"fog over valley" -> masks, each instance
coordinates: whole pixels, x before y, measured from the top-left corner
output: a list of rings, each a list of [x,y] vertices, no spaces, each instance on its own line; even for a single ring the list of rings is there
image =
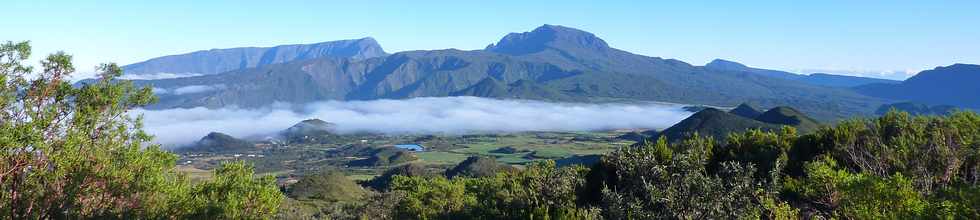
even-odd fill
[[[497,132],[543,131],[584,131],[627,128],[643,128],[664,129],[691,115],[679,105],[656,103],[615,103],[603,104],[561,103],[521,100],[506,100],[471,97],[441,97],[398,100],[349,101],[327,101],[298,106],[286,104],[277,104],[257,109],[247,109],[232,107],[209,109],[203,107],[159,110],[133,110],[132,115],[143,115],[145,130],[156,137],[155,141],[167,147],[182,146],[193,142],[212,131],[221,132],[238,137],[262,138],[287,128],[302,120],[315,118],[336,124],[338,132],[344,133],[359,132],[376,132],[392,134],[455,134]]]

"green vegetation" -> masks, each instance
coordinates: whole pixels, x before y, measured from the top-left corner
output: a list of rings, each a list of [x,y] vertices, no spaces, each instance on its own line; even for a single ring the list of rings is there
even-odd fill
[[[947,116],[914,116],[901,112],[891,112],[880,118],[847,120],[833,127],[822,127],[809,134],[801,135],[791,126],[775,131],[750,130],[740,133],[732,133],[723,141],[698,135],[670,143],[665,139],[622,148],[604,155],[598,162],[587,167],[575,165],[559,167],[550,160],[534,162],[521,169],[492,173],[484,172],[494,163],[474,157],[447,172],[455,177],[435,175],[421,167],[395,169],[372,183],[379,191],[363,201],[345,203],[350,208],[330,215],[378,219],[478,219],[490,216],[502,219],[794,219],[809,218],[832,219],[980,219],[980,175],[980,115],[970,112],[957,112]],[[479,170],[480,175],[458,175],[460,169]]]
[[[357,166],[390,166],[418,160],[418,156],[411,152],[406,150],[393,147],[382,147],[384,148],[368,149],[371,153],[369,158],[350,162],[350,165]]]
[[[712,108],[706,108],[657,134],[649,132],[627,136],[621,138],[633,138],[656,139],[663,136],[670,141],[679,141],[690,137],[695,134],[705,135],[718,140],[724,140],[729,137],[729,133],[737,133],[744,132],[754,129],[765,131],[778,131],[782,127],[791,127],[804,134],[809,133],[819,128],[820,124],[815,120],[790,107],[781,106],[773,108],[765,112],[760,112],[746,104],[742,104],[728,112]]]
[[[451,178],[458,176],[469,177],[482,177],[495,175],[497,173],[508,169],[510,166],[497,164],[497,161],[491,158],[476,156],[472,156],[461,162],[456,166],[447,170],[445,176]]]
[[[747,103],[743,103],[728,112],[739,116],[740,116],[748,118],[755,118],[763,114],[763,112],[752,106]]]
[[[329,201],[348,201],[362,198],[367,193],[362,187],[353,181],[349,180],[343,173],[335,170],[328,170],[315,175],[305,176],[296,183],[292,185],[288,195],[293,198],[300,199],[311,199]]]
[[[31,46],[26,42],[16,43],[8,42],[0,44],[0,215],[7,219],[84,219],[97,218],[120,219],[261,219],[273,217],[284,197],[271,177],[256,178],[251,167],[241,162],[219,164],[209,180],[192,184],[187,176],[175,170],[176,156],[149,142],[153,138],[141,130],[141,119],[126,116],[129,109],[156,101],[149,87],[137,88],[127,82],[113,82],[122,73],[116,64],[99,65],[99,80],[73,88],[66,80],[74,70],[70,56],[62,52],[54,53],[43,59],[38,72],[22,63],[31,55]]]
[[[945,105],[939,105],[931,106],[924,104],[912,102],[899,102],[901,103],[885,104],[878,108],[875,114],[883,115],[890,111],[895,110],[907,112],[914,115],[945,115],[953,113],[957,109],[955,106]]]

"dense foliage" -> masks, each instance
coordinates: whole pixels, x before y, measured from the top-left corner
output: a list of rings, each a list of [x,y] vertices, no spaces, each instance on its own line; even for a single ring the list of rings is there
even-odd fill
[[[137,88],[127,82],[117,82],[113,79],[121,74],[121,70],[115,63],[98,66],[100,80],[81,86],[73,86],[66,80],[75,69],[71,62],[71,56],[61,52],[53,54],[42,60],[40,72],[22,63],[30,56],[31,48],[27,42],[16,43],[9,42],[0,44],[0,217],[7,219],[62,219],[97,218],[175,219],[192,218],[260,219],[272,217],[283,197],[271,178],[255,178],[251,167],[241,163],[227,163],[216,169],[212,180],[192,185],[187,178],[175,170],[176,156],[151,143],[152,137],[142,131],[140,118],[130,118],[127,113],[129,109],[156,101],[149,87]]]
[[[915,116],[902,112],[891,112],[879,118],[848,120],[831,127],[822,127],[807,135],[800,135],[792,126],[776,131],[751,130],[741,133],[731,133],[724,141],[702,136],[696,136],[669,144],[665,138],[620,149],[605,155],[592,167],[574,166],[557,167],[551,162],[535,163],[523,168],[489,175],[447,177],[434,175],[386,176],[380,191],[362,201],[346,203],[349,209],[338,211],[348,218],[393,219],[479,219],[491,217],[497,219],[793,219],[810,218],[861,219],[980,219],[980,188],[977,184],[980,173],[980,115],[972,112],[957,112],[947,116]]]

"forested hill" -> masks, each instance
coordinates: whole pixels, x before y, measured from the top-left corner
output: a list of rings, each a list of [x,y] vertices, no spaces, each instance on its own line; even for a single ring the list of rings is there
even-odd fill
[[[467,95],[501,98],[516,98],[584,102],[611,100],[646,100],[719,106],[733,106],[743,102],[752,102],[764,107],[793,106],[818,119],[833,120],[851,116],[872,114],[885,100],[869,97],[846,89],[817,86],[800,82],[738,71],[718,70],[696,66],[677,60],[639,55],[610,47],[605,41],[591,33],[563,26],[545,25],[529,32],[508,34],[499,41],[483,50],[467,51],[455,50],[410,51],[366,59],[354,59],[330,57],[268,65],[205,76],[171,79],[135,81],[140,85],[151,85],[157,88],[161,101],[151,108],[162,108],[202,106],[213,108],[234,105],[245,107],[258,107],[277,102],[305,103],[324,100],[367,100],[372,99]],[[202,88],[191,92],[172,92],[191,86]]]

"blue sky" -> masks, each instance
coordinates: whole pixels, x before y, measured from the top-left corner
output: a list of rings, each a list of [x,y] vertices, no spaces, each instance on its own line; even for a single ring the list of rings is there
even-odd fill
[[[97,63],[109,61],[127,64],[159,56],[215,48],[307,43],[372,36],[389,52],[443,48],[480,49],[508,33],[528,31],[542,24],[557,24],[589,31],[604,39],[613,47],[644,55],[678,59],[692,64],[701,65],[715,58],[729,59],[757,67],[797,71],[835,70],[841,73],[864,74],[898,71],[915,71],[958,63],[980,63],[980,1],[704,1],[330,1],[93,1],[7,0],[2,5],[0,40],[31,40],[37,57],[59,50],[74,54],[79,71],[90,71]],[[878,76],[904,79],[903,74]]]

